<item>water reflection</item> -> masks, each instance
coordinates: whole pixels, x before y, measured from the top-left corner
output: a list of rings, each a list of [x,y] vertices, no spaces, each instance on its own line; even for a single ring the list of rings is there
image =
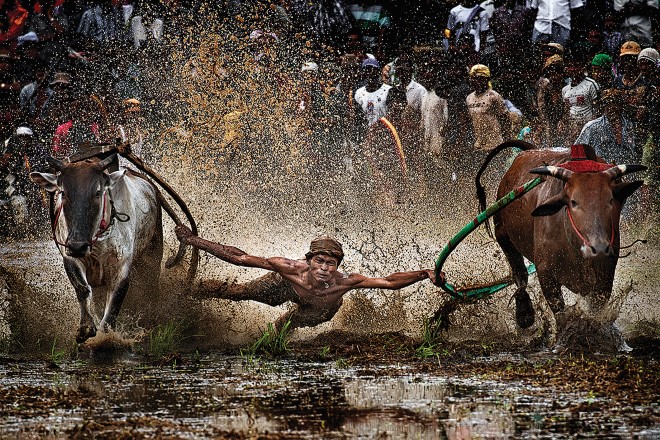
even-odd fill
[[[331,364],[285,361],[247,363],[241,358],[214,356],[176,367],[148,365],[134,359],[115,362],[72,362],[56,368],[44,362],[0,362],[0,391],[7,414],[0,429],[0,438],[21,438],[44,434],[54,438],[68,438],[87,429],[114,437],[127,430],[150,436],[175,436],[179,438],[207,438],[236,433],[249,437],[269,434],[299,438],[411,438],[430,439],[521,438],[577,434],[597,428],[612,438],[626,438],[654,427],[640,426],[633,415],[616,410],[584,413],[570,411],[571,406],[582,404],[588,397],[576,395],[556,396],[552,390],[530,388],[518,383],[463,379],[411,372],[409,367],[394,365],[373,366],[368,369],[351,368],[337,369]]]

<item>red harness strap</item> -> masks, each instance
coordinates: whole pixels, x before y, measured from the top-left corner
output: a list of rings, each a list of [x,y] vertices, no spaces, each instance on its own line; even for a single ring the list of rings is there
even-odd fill
[[[572,216],[571,211],[567,205],[566,209],[567,215],[569,219],[571,225],[574,231],[581,240],[586,247],[592,247],[587,239],[582,235],[578,229],[575,224]],[[615,235],[615,231],[614,226],[612,221],[611,224],[611,237],[609,243],[610,246],[613,246]]]

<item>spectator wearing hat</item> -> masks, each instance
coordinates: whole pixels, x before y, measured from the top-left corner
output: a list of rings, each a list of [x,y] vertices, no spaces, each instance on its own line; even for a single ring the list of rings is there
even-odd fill
[[[641,51],[640,45],[633,41],[627,41],[622,45],[619,57],[619,66],[618,73],[614,80],[613,87],[625,92],[619,95],[624,101],[623,113],[633,125],[637,119],[637,111],[646,83],[644,76],[641,73],[636,59]]]
[[[583,7],[583,0],[530,0],[529,7],[534,10],[537,10],[536,17],[532,34],[532,43],[555,42],[565,46],[570,37],[572,14],[575,14],[578,9]]]
[[[380,64],[374,57],[366,57],[362,63],[362,72],[365,85],[357,89],[354,96],[355,101],[362,109],[365,119],[366,125],[371,125],[387,114],[387,106],[386,102],[388,93],[392,86],[382,83]]]
[[[658,4],[657,0],[613,0],[614,10],[618,13],[622,20],[620,27],[623,38],[627,40],[633,40],[645,47],[653,45],[653,22],[652,18],[657,15],[658,9]]]
[[[569,83],[562,90],[562,97],[567,108],[563,115],[566,119],[569,139],[574,139],[579,133],[585,123],[593,119],[597,116],[596,102],[598,98],[599,90],[598,84],[591,78],[585,75],[586,62],[577,56],[569,59],[566,65],[566,72],[569,78]]]
[[[539,81],[537,92],[538,118],[537,128],[534,132],[534,139],[536,143],[544,147],[563,147],[566,143],[566,138],[562,121],[564,118],[565,108],[563,100],[562,90],[565,85],[565,71],[563,59],[560,55],[553,55],[546,60],[543,69],[543,76]]]
[[[599,87],[599,90],[610,89],[613,85],[613,64],[611,56],[602,52],[593,57],[591,64],[591,77],[595,80]]]
[[[511,124],[508,111],[502,98],[496,91],[492,90],[490,83],[491,75],[490,70],[486,65],[476,64],[470,70],[470,84],[473,91],[466,97],[466,103],[472,122],[476,139],[474,147],[478,151],[489,151],[511,137]]]
[[[639,70],[637,63],[637,58],[641,50],[640,45],[634,41],[626,41],[621,47],[619,55],[619,63],[618,74],[614,80],[614,87],[621,90],[632,90],[644,85],[644,80]]]

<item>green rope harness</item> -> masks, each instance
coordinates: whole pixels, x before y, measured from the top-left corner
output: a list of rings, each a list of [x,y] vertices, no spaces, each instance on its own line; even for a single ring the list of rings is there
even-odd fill
[[[435,263],[435,277],[439,280],[439,275],[446,260],[451,253],[461,242],[465,238],[480,225],[497,212],[513,201],[521,197],[543,181],[540,176],[511,191],[491,205],[484,211],[477,215],[475,219],[466,225],[446,244]],[[508,280],[495,283],[491,285],[470,288],[469,287],[457,289],[452,285],[446,282],[438,285],[455,299],[480,299],[493,294],[513,283]],[[536,270],[535,264],[531,264],[527,269],[528,274],[533,274]]]

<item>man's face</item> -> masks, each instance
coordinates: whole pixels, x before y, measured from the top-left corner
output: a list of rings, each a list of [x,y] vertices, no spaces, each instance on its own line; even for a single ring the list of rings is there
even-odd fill
[[[396,70],[396,72],[403,86],[407,86],[411,81],[412,80],[413,72],[412,67],[408,65],[400,65]]]
[[[381,79],[381,73],[379,68],[368,66],[362,67],[363,73],[363,77],[368,85],[369,85],[371,89],[378,88],[382,82]]]
[[[638,66],[640,71],[645,77],[650,75],[654,72],[655,68],[655,64],[649,60],[645,59],[640,59],[638,62]]]
[[[579,79],[583,76],[584,72],[584,64],[580,62],[577,62],[573,61],[569,63],[568,64],[566,68],[566,72],[571,78],[575,79]]]
[[[338,266],[338,260],[337,258],[322,254],[317,254],[308,259],[311,275],[314,280],[320,282],[328,282],[332,277]]]
[[[600,84],[606,82],[611,79],[612,74],[612,70],[602,66],[591,65],[591,75],[593,79]]]
[[[637,70],[637,65],[636,60],[637,62],[637,56],[635,55],[623,55],[625,56],[620,56],[620,63],[623,70],[626,71],[633,72]]]
[[[470,77],[470,84],[473,90],[474,90],[480,93],[483,92],[488,89],[488,86],[489,78],[483,76],[475,75]]]

